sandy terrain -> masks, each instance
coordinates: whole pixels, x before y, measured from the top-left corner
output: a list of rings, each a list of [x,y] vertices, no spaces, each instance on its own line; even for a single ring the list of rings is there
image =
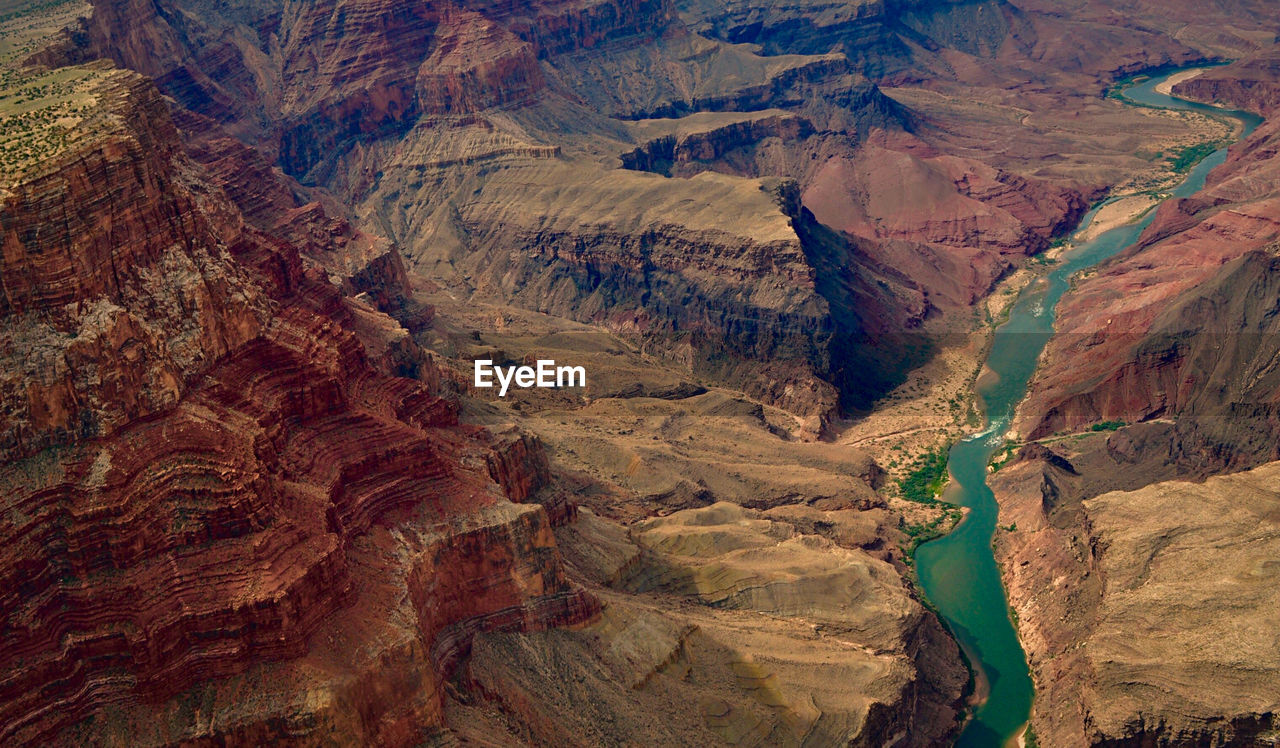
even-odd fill
[[[1175,85],[1198,76],[1204,72],[1205,68],[1194,68],[1182,71],[1171,76],[1163,82],[1155,86],[1154,90],[1158,93],[1169,96],[1173,95],[1172,90]]]
[[[986,323],[979,325],[975,316],[972,331],[946,335],[942,346],[931,361],[911,373],[906,381],[877,403],[872,414],[849,421],[837,438],[837,443],[867,451],[884,467],[893,481],[902,477],[918,456],[966,434],[978,424],[979,417],[973,409],[972,384],[984,357],[990,329]]]
[[[1163,199],[1153,194],[1144,193],[1124,196],[1103,206],[1094,217],[1089,226],[1072,237],[1074,243],[1087,242],[1110,230],[1133,222],[1139,219]]]
[[[1109,97],[1090,100],[1044,95],[1016,96],[1005,90],[976,89],[954,90],[941,86],[935,88],[885,87],[882,92],[932,120],[947,123],[947,136],[961,152],[981,149],[993,139],[1007,140],[1012,146],[994,154],[987,151],[983,157],[999,167],[1029,176],[1050,179],[1063,179],[1118,195],[1166,188],[1181,180],[1165,157],[1190,145],[1229,137],[1234,124],[1210,116],[1196,113],[1130,106]]]

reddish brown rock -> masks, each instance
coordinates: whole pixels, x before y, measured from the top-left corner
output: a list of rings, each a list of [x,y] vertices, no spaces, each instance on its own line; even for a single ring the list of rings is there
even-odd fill
[[[1273,46],[1259,51],[1231,65],[1221,68],[1211,68],[1190,79],[1175,85],[1173,90],[1177,95],[1196,100],[1222,104],[1235,108],[1266,114],[1280,109],[1280,50]]]
[[[426,115],[463,114],[501,106],[526,104],[546,85],[532,45],[518,38],[511,32],[479,14],[463,11],[446,12],[436,33],[434,50],[419,68],[416,84],[416,94]]]
[[[1275,188],[1280,179],[1272,154],[1278,130],[1268,121],[1244,144],[1233,147],[1227,163],[1212,172],[1206,189],[1193,198],[1164,204],[1136,247],[1083,282],[1062,304],[1055,336],[1019,414],[1019,429],[1035,438],[1061,430],[1077,430],[1102,420],[1136,421],[1177,416],[1181,427],[1206,429],[1207,448],[1218,450],[1225,441],[1243,446],[1254,442],[1253,430],[1270,421],[1265,413],[1280,387],[1263,373],[1274,350],[1274,244],[1280,235]],[[1222,423],[1230,412],[1235,428]],[[1257,459],[1273,459],[1259,452]]]
[[[0,452],[7,460],[31,455],[52,445],[110,433],[127,422],[171,408],[201,374],[222,357],[261,333],[269,308],[255,279],[232,265],[217,230],[197,207],[205,196],[176,165],[180,158],[179,137],[155,88],[131,75],[111,74],[95,90],[104,102],[98,137],[88,146],[41,164],[38,171],[5,189],[0,220],[3,236],[0,354],[5,362],[0,381],[0,407],[6,416],[0,429]]]
[[[588,620],[599,606],[564,577],[546,513],[538,506],[511,505],[484,466],[493,449],[484,431],[458,425],[455,408],[416,381],[390,376],[374,367],[355,329],[379,313],[343,299],[341,289],[297,247],[250,224],[217,185],[232,183],[187,158],[155,89],[131,74],[111,72],[95,91],[105,124],[62,162],[8,185],[4,271],[6,285],[3,404],[9,441],[1,474],[5,522],[0,522],[3,629],[0,740],[100,744],[146,735],[152,742],[294,739],[411,742],[441,723],[442,683],[478,631],[533,629]],[[246,708],[207,715],[174,712],[181,693],[254,694]],[[508,460],[500,477],[515,491],[539,484],[537,443],[521,442],[521,458]],[[50,385],[23,367],[35,351],[65,378]],[[303,234],[325,224],[322,214],[307,208],[288,223]],[[311,698],[306,725],[293,724],[299,698]],[[349,247],[359,239],[340,223],[337,235]],[[377,607],[389,614],[375,622],[362,618]]]
[[[1073,223],[1085,207],[1080,195],[1001,171],[974,161],[924,151],[921,155],[867,145],[850,158],[829,160],[813,177],[803,193],[803,203],[823,224],[858,238],[879,263],[899,270],[928,292],[930,302],[940,308],[966,307],[985,295],[1016,259],[1046,249],[1049,239]]]

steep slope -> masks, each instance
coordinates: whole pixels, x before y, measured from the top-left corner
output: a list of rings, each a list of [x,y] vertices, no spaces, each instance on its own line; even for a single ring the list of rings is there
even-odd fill
[[[797,741],[812,733],[833,741],[870,740],[909,731],[912,745],[936,744],[954,727],[965,679],[956,647],[902,579],[895,517],[873,496],[879,468],[858,454],[822,467],[787,503],[815,500],[842,509],[845,529],[833,533],[827,511],[802,509],[772,521],[798,538],[777,557],[802,553],[785,577],[797,585],[789,608],[749,605],[723,623],[713,607],[686,617],[676,613],[690,602],[682,588],[635,588],[583,561],[628,544],[622,524],[577,513],[574,491],[601,496],[607,488],[554,471],[540,440],[504,425],[491,431],[459,422],[452,372],[414,341],[446,328],[421,301],[395,244],[354,226],[332,196],[289,177],[209,116],[169,107],[150,82],[96,63],[89,67],[13,74],[73,81],[49,94],[75,109],[42,161],[24,157],[45,141],[23,134],[6,162],[2,368],[4,535],[0,707],[3,741],[46,744],[367,743],[403,745],[481,735],[507,743],[584,740],[544,717],[562,710],[557,691],[577,683],[518,656],[491,657],[493,642],[546,656],[545,642],[574,642],[581,666],[598,661],[600,640],[661,655],[597,671],[592,690],[609,720],[639,724],[655,742],[681,737],[643,717],[636,697],[693,733],[734,741],[743,731]],[[698,679],[690,684],[645,637],[658,621],[699,654]],[[742,231],[750,259],[764,267],[786,247]],[[811,679],[815,644],[831,659],[828,684]],[[777,212],[785,191],[778,186],[744,208]],[[742,183],[709,173],[693,184],[725,184],[734,198]],[[825,591],[834,577],[849,602],[835,609]],[[818,608],[832,632],[818,635],[805,621]],[[698,523],[712,547],[724,533],[715,524]],[[777,434],[756,425],[753,439],[780,443]],[[562,637],[533,635],[563,626]]]
[[[934,314],[969,306],[1021,257],[1040,250],[1084,209],[1077,193],[937,153],[903,133],[870,150],[858,146],[877,130],[902,133],[905,114],[858,72],[869,68],[847,54],[754,47],[699,37],[667,3],[543,2],[522,9],[491,3],[403,7],[395,3],[321,3],[299,8],[206,8],[196,0],[99,8],[67,56],[100,54],[152,76],[186,108],[208,116],[276,161],[286,172],[358,206],[360,229],[389,236],[405,248],[410,271],[478,296],[624,331],[647,349],[795,413],[801,433],[818,434],[841,409],[864,408],[901,378],[905,345],[883,341],[885,331],[912,330]],[[810,229],[807,209],[823,224],[866,189],[881,189],[882,173],[858,185],[841,184],[840,164],[875,159],[886,147],[933,163],[922,170],[948,208],[944,227],[899,212],[869,216],[874,225],[838,226],[835,235]],[[724,113],[715,126],[702,126],[697,158],[677,155],[670,139],[710,113]],[[742,126],[752,110],[790,111],[788,131]],[[815,266],[847,268],[848,278],[813,285]],[[673,175],[656,181],[617,171],[619,164]],[[795,201],[771,177],[796,180],[803,199]],[[690,179],[708,169],[734,177]],[[756,222],[775,224],[744,242]],[[676,175],[661,164],[668,160],[686,164]],[[968,277],[955,279],[953,267],[973,268]],[[651,206],[630,216],[618,206]],[[364,46],[354,41],[372,33],[378,43]],[[692,249],[712,246],[704,261]]]
[[[1001,498],[1002,520],[1016,524],[1017,532],[1001,534],[998,543],[1024,642],[1039,677],[1035,728],[1041,740],[1058,744],[1124,745],[1213,743],[1236,746],[1264,744],[1277,728],[1274,683],[1280,652],[1266,622],[1275,604],[1267,570],[1275,553],[1275,463],[1198,483],[1161,480],[1158,466],[1126,462],[1111,467],[1086,445],[1061,455],[1004,468],[992,483]],[[1131,490],[1106,492],[1106,469],[1132,471]],[[1120,450],[1133,441],[1116,436],[1106,442]],[[1075,498],[1083,490],[1094,497],[1081,503]]]
[[[1203,57],[1261,41],[1258,7],[1237,3],[1243,26],[1167,24],[1152,3],[1028,9],[1006,3],[669,3],[645,0],[425,3],[373,0],[245,3],[136,0],[99,4],[90,19],[32,61],[53,66],[102,56],[152,77],[174,101],[175,130],[147,85],[123,97],[112,128],[72,129],[72,161],[89,152],[90,173],[21,174],[5,198],[5,280],[3,391],[8,507],[9,642],[1,703],[14,738],[60,742],[374,742],[406,745],[453,737],[499,743],[725,740],[938,744],[953,726],[964,686],[955,646],[903,580],[904,519],[878,494],[884,471],[859,450],[789,440],[828,432],[842,409],[866,407],[901,380],[941,330],[969,327],[968,310],[1006,273],[1074,222],[1090,198],[1137,165],[1132,139],[1186,128],[1156,116],[1126,117],[1096,94],[1115,71]],[[464,396],[471,356],[525,360],[543,348],[617,365],[585,391],[491,402]],[[1262,327],[1267,313],[1229,293],[1243,279],[1270,290],[1270,256],[1259,252],[1230,267],[1210,308],[1179,304],[1168,328],[1246,313]],[[1085,125],[1058,139],[1052,119],[1084,110]],[[122,209],[103,196],[106,179],[131,185]],[[868,75],[911,89],[889,99]],[[552,449],[510,427],[511,420],[540,432]],[[78,218],[73,231],[51,230],[65,213]]]
[[[499,445],[482,431],[458,425],[454,407],[415,382],[374,369],[356,333],[358,316],[394,332],[398,323],[349,299],[291,245],[247,225],[212,177],[186,157],[157,90],[130,72],[92,70],[84,72],[85,115],[75,144],[5,184],[4,408],[5,418],[3,600],[5,675],[0,685],[5,741],[69,743],[201,739],[266,740],[323,736],[361,742],[405,730],[414,735],[442,724],[443,682],[474,632],[497,627],[523,629],[590,620],[599,605],[565,578],[547,517],[539,505],[513,506],[483,466]],[[200,693],[217,715],[176,709],[175,695]],[[248,688],[258,697],[235,710],[215,706]],[[538,479],[515,470],[497,474],[514,485]],[[401,706],[377,695],[391,688],[412,696]]]
[[[997,552],[1038,684],[1033,726],[1046,743],[1114,745],[1208,742],[1250,746],[1268,740],[1276,728],[1266,670],[1277,654],[1273,640],[1252,633],[1265,617],[1266,593],[1250,584],[1258,575],[1254,553],[1265,554],[1273,495],[1266,482],[1277,453],[1276,311],[1280,296],[1277,286],[1276,124],[1274,115],[1209,174],[1207,186],[1193,197],[1167,202],[1133,249],[1078,281],[1059,308],[1058,333],[1051,341],[1018,414],[1017,431],[1035,440],[990,482],[1002,506]],[[1181,85],[1208,98],[1250,106],[1266,101],[1266,54],[1211,71],[1205,83]],[[1214,649],[1230,641],[1230,654]]]
[[[482,635],[475,642],[468,676],[540,741],[577,745],[626,743],[639,734],[654,744],[767,742],[771,744],[877,744],[898,739],[905,745],[938,745],[955,725],[955,694],[966,678],[936,620],[908,593],[892,566],[869,557],[855,545],[867,526],[862,511],[822,512],[798,506],[759,512],[721,503],[644,522],[626,531],[585,511],[576,523],[557,532],[568,562],[597,584],[606,608],[599,625],[576,631],[558,630],[528,636]],[[459,705],[463,735],[480,737],[499,727],[482,710]]]
[[[1234,467],[1274,459],[1266,444],[1272,428],[1266,409],[1275,400],[1278,384],[1269,373],[1274,354],[1274,244],[1280,237],[1280,224],[1275,219],[1280,176],[1274,154],[1280,128],[1273,117],[1243,143],[1233,147],[1225,163],[1210,174],[1205,189],[1193,197],[1165,204],[1133,250],[1079,283],[1060,310],[1058,330],[1018,417],[1019,430],[1035,439],[1060,430],[1073,431],[1105,419],[1129,422],[1176,417],[1178,431],[1189,450],[1200,451],[1206,464]]]

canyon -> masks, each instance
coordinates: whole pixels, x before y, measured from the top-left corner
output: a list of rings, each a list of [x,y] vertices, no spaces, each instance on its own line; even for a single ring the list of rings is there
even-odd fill
[[[1275,78],[1274,49],[1264,49],[1229,66],[1209,69],[1172,87],[1181,96],[1255,111],[1269,117],[1208,174],[1203,190],[1164,202],[1132,247],[1078,280],[1060,308],[1057,328],[1016,420],[1015,432],[1033,440],[991,480],[1006,527],[996,540],[1013,609],[1037,679],[1036,733],[1053,743],[1262,745],[1274,736],[1276,704],[1267,682],[1275,681],[1275,643],[1248,634],[1266,616],[1266,546],[1275,491],[1266,479],[1276,462],[1274,309],[1277,239],[1274,199],[1275,108],[1267,108]]]
[[[1053,253],[1092,203],[1111,193],[1167,190],[1179,171],[1165,156],[1230,134],[1214,117],[1126,107],[1104,95],[1119,77],[1153,68],[1239,58],[1177,85],[1179,95],[1271,115],[1276,105],[1274,9],[1262,0],[1221,3],[978,1],[537,0],[233,2],[133,0],[0,7],[0,576],[0,742],[23,744],[758,744],[947,745],[959,730],[976,688],[953,635],[920,595],[911,555],[923,531],[956,522],[954,509],[904,500],[899,488],[915,459],[972,428],[966,403],[993,300]],[[996,548],[1039,693],[1031,723],[1043,745],[1250,744],[1277,729],[1265,691],[1278,659],[1262,625],[1272,607],[1275,444],[1276,120],[1271,116],[1192,197],[1163,203],[1137,248],[1077,282],[1015,424],[1019,451],[991,480],[1002,505]],[[474,389],[474,362],[533,367],[541,359],[572,363],[588,372],[585,388]],[[1230,606],[1213,576],[1219,555],[1233,557]],[[938,415],[916,390],[940,363]]]

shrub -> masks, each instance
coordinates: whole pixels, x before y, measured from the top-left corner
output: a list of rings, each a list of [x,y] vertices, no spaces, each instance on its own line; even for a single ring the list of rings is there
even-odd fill
[[[949,450],[944,446],[920,456],[913,464],[907,475],[899,483],[901,498],[923,504],[934,504],[948,477],[947,468]]]

